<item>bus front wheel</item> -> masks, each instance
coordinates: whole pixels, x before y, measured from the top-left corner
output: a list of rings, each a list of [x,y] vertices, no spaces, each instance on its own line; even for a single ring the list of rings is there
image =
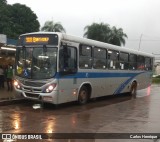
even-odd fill
[[[86,104],[89,98],[89,94],[87,89],[84,85],[80,90],[79,92],[78,101],[79,104],[82,105]]]

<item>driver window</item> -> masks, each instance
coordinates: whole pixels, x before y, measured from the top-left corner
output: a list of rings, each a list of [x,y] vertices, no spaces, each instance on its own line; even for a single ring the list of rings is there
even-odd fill
[[[59,55],[59,64],[60,72],[64,72],[68,74],[73,73],[75,73],[77,70],[77,51],[75,47],[67,46],[68,45],[64,45],[60,48]]]

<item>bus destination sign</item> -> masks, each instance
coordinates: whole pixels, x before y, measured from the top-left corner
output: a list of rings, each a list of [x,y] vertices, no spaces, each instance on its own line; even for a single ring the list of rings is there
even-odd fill
[[[22,46],[29,45],[56,45],[57,47],[58,43],[58,35],[56,34],[34,34],[30,35],[26,35],[22,36],[24,35],[20,36],[20,37],[18,41],[18,45],[24,45]]]
[[[48,43],[49,39],[49,37],[26,37],[25,40],[26,43]]]

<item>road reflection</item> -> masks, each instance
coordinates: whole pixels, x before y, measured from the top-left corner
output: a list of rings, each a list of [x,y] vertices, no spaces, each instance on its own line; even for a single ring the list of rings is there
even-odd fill
[[[147,95],[148,97],[151,93],[151,86],[148,86],[147,91]]]
[[[20,125],[21,121],[20,120],[21,118],[19,113],[18,112],[14,112],[16,113],[11,114],[11,118],[13,118],[12,124],[13,128],[17,130],[20,129]]]
[[[149,86],[145,89],[139,90],[138,89],[136,97],[139,97],[137,98],[142,97],[149,96],[151,93],[151,86]]]
[[[55,132],[55,122],[53,121],[49,121],[46,126],[46,130],[45,133],[51,133]]]
[[[123,94],[118,95],[102,97],[92,100],[87,104],[83,106],[79,106],[76,102],[59,105],[58,108],[51,104],[38,104],[37,102],[33,101],[26,100],[26,101],[22,103],[9,106],[2,106],[0,112],[0,132],[10,131],[11,132],[42,132],[50,134],[56,132],[66,132],[85,131],[89,130],[90,131],[95,131],[95,127],[99,127],[109,119],[113,118],[118,120],[115,114],[116,111],[123,114],[127,109],[132,109],[132,114],[136,114],[138,110],[136,108],[138,102],[135,102],[136,98],[134,100],[131,95]],[[137,97],[142,97],[150,95],[151,91],[151,87],[148,88],[137,93]],[[130,104],[127,105],[120,105],[127,102]],[[88,126],[87,130],[83,130],[83,127],[85,127]],[[101,120],[100,124],[97,123],[97,120]],[[107,109],[112,106],[112,110]]]

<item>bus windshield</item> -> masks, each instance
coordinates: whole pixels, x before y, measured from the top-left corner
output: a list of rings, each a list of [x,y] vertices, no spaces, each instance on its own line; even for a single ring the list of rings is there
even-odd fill
[[[57,52],[57,48],[55,47],[18,47],[16,53],[16,75],[20,76],[21,77],[35,79],[47,79],[51,78],[55,75],[56,71]]]

